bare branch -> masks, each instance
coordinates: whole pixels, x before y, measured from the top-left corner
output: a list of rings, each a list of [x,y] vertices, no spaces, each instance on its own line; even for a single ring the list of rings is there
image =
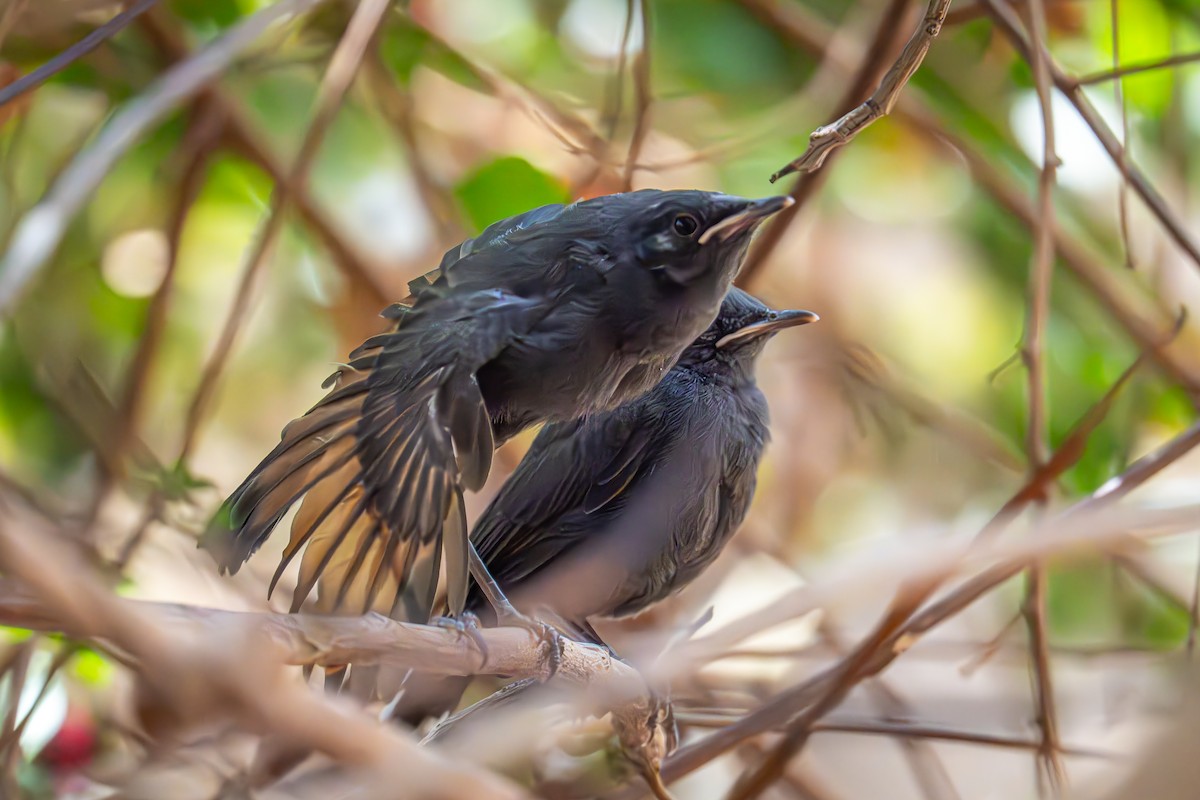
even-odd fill
[[[338,227],[335,222],[317,202],[307,186],[291,186],[289,190],[293,204],[307,225],[320,241],[349,281],[361,289],[363,294],[374,299],[380,308],[391,300],[391,295],[376,277],[385,274],[385,268],[355,246]],[[265,142],[234,100],[214,84],[204,92],[215,112],[221,116],[225,124],[224,134],[229,145],[264,170],[276,185],[288,183],[288,169],[271,145]],[[160,17],[150,14],[141,19],[141,30],[165,57],[174,62],[184,62],[191,56],[181,36]]]
[[[924,17],[896,62],[868,100],[836,121],[813,131],[807,151],[771,176],[771,182],[794,172],[811,172],[819,167],[831,151],[846,144],[877,119],[890,113],[902,90],[919,67],[934,40],[940,32],[952,0],[930,0]]]
[[[783,691],[762,707],[717,734],[681,749],[665,763],[663,773],[669,782],[694,770],[748,738],[785,723],[793,714],[835,689],[849,677],[848,663],[843,662],[796,686]],[[1019,574],[1030,561],[998,563],[917,613],[883,642],[869,661],[859,662],[859,680],[878,673],[926,632],[973,603],[980,597]],[[1068,521],[1087,518],[1098,523],[1105,515],[1112,516],[1111,505],[1200,444],[1200,422],[1161,448],[1137,461],[1123,474],[1111,480],[1091,495],[1055,517],[1041,522],[1039,526],[1048,532],[1052,527],[1061,531]],[[774,621],[772,616],[765,620],[757,619],[753,625],[732,624],[729,631],[723,630],[692,643],[696,650],[683,654],[690,661],[703,660],[701,654],[709,649],[723,649],[761,628],[757,623]],[[792,601],[784,597],[777,604],[780,616],[792,617]],[[894,604],[875,632],[889,626],[895,609]],[[923,575],[927,585],[936,583],[931,571]],[[819,601],[810,597],[804,608],[817,607]],[[856,647],[856,660],[863,652]],[[873,633],[868,639],[873,641],[878,637]]]
[[[111,605],[158,620],[162,624],[189,634],[186,638],[201,642],[231,628],[250,629],[277,647],[282,663],[298,666],[331,666],[349,663],[406,667],[433,674],[456,675],[493,674],[544,680],[551,676],[549,653],[526,628],[483,628],[477,632],[486,649],[482,653],[473,638],[447,628],[399,622],[375,613],[359,616],[241,612],[167,603],[112,598]],[[566,683],[583,686],[606,684],[612,697],[644,692],[645,684],[633,668],[612,657],[607,650],[563,639],[563,659],[554,677]],[[62,613],[11,581],[0,582],[0,625],[89,637],[97,635],[96,629]]]
[[[897,720],[889,718],[876,719],[847,716],[834,716],[813,725],[813,733],[841,733],[895,737],[904,740],[937,740],[1023,750],[1037,750],[1039,742],[1013,736],[965,730],[942,724],[910,720]],[[728,715],[686,712],[680,712],[678,717],[681,724],[701,728],[720,728],[736,722],[738,718]],[[1063,755],[1082,757],[1111,759],[1117,757],[1116,753],[1084,747],[1062,746]]]
[[[1122,276],[1114,275],[1096,255],[1078,239],[1057,226],[1055,232],[1056,248],[1064,264],[1142,349],[1149,351],[1164,369],[1193,393],[1200,392],[1200,359],[1192,347],[1163,348],[1163,341],[1175,323],[1158,308],[1139,299],[1139,295]],[[1036,225],[1037,211],[1020,187],[970,142],[946,128],[913,92],[901,96],[893,117],[940,145],[948,145],[961,155],[979,186],[1002,207],[1030,228]],[[796,46],[818,58],[823,58],[833,33],[819,17],[805,11],[802,5],[794,3],[783,4],[769,0],[740,0],[746,7],[758,15]],[[851,74],[850,66],[830,59],[847,76]],[[769,228],[759,240],[762,245],[773,230]]]
[[[13,100],[34,89],[93,50],[128,26],[131,22],[155,4],[158,0],[137,0],[132,6],[116,14],[109,20],[95,29],[77,43],[69,47],[33,71],[23,76],[7,86],[0,88],[0,108]],[[14,7],[17,14],[22,3],[16,3]],[[0,34],[0,43],[4,39]]]
[[[653,100],[650,79],[652,26],[648,0],[634,0],[637,7],[642,33],[642,45],[633,61],[632,68],[634,91],[634,123],[622,179],[624,190],[629,191],[632,187],[633,177],[645,138],[649,131],[649,110]]]
[[[88,148],[79,153],[39,204],[24,215],[14,232],[9,247],[0,260],[0,318],[9,315],[24,288],[55,251],[69,223],[119,157],[170,111],[217,77],[233,59],[254,43],[269,26],[282,19],[305,12],[324,0],[281,0],[250,16],[226,32],[186,62],[175,66],[113,117]]]
[[[322,751],[343,764],[365,770],[364,780],[403,780],[410,796],[426,798],[525,797],[521,791],[499,778],[460,764],[451,765],[389,726],[310,691],[305,684],[282,676],[280,664],[287,649],[287,637],[265,638],[260,627],[229,624],[208,627],[202,635],[186,636],[190,628],[163,608],[121,599],[100,584],[80,557],[55,532],[11,503],[4,501],[5,525],[0,528],[0,568],[37,598],[28,616],[52,620],[54,627],[88,639],[109,642],[129,654],[137,670],[142,721],[173,729],[219,719],[234,720],[241,729],[278,736],[294,745]],[[4,603],[13,601],[14,592],[5,591]]]
[[[870,95],[871,87],[877,83],[889,57],[897,48],[903,35],[903,23],[912,0],[891,0],[876,29],[874,37],[865,49],[862,63],[851,78],[847,88],[834,108],[834,114],[845,115],[863,103]],[[799,175],[790,193],[794,203],[776,216],[757,239],[738,277],[738,285],[745,286],[750,285],[781,240],[794,219],[798,217],[802,209],[817,193],[829,172],[827,160],[824,169],[817,169]],[[745,7],[774,26],[778,17],[791,21],[800,7],[790,5],[786,8],[770,0],[741,0]],[[823,62],[833,58],[822,42],[818,47]],[[820,37],[820,29],[812,30],[809,25],[803,25],[804,29]],[[828,158],[836,158],[836,151],[831,151]]]
[[[1130,76],[1152,71],[1188,65],[1200,61],[1200,51],[1186,54],[1178,54],[1154,60],[1133,64],[1121,65],[1115,62],[1112,69],[1087,74],[1076,79],[1079,86],[1086,86],[1116,80]],[[1119,51],[1114,47],[1114,62],[1119,58]]]
[[[1030,475],[1035,477],[1046,461],[1048,446],[1043,334],[1050,315],[1050,295],[1055,253],[1054,233],[1055,215],[1053,196],[1059,159],[1055,149],[1055,130],[1050,81],[1045,51],[1041,46],[1034,49],[1033,69],[1043,126],[1042,162],[1037,187],[1037,220],[1034,230],[1034,247],[1030,269],[1025,333],[1022,354],[1027,371],[1028,413],[1026,447]],[[1029,634],[1037,721],[1041,734],[1038,756],[1054,792],[1058,792],[1066,778],[1059,754],[1060,745],[1047,639],[1045,611],[1046,574],[1039,564],[1028,571],[1024,615]],[[1028,0],[1028,25],[1031,38],[1039,43],[1047,41],[1047,26],[1043,0]],[[1086,440],[1092,429],[1081,425],[1077,432],[1079,440]],[[1045,494],[1035,500],[1035,513],[1042,513],[1045,505]],[[1092,416],[1099,422],[1110,404],[1100,403],[1101,412]],[[1107,397],[1114,397],[1122,382],[1109,391]]]
[[[291,198],[292,187],[306,185],[309,171],[329,127],[359,69],[369,45],[388,8],[388,0],[363,0],[356,9],[335,51],[318,91],[315,111],[286,181],[275,186],[272,194],[266,223],[258,238],[235,293],[234,300],[212,354],[206,364],[186,416],[181,458],[186,460],[219,378],[242,326],[253,296],[256,280],[283,226],[285,210]]]
[[[1046,62],[1055,86],[1069,99],[1122,174],[1176,244],[1185,252],[1196,268],[1200,270],[1200,245],[1193,239],[1188,227],[1170,207],[1139,167],[1129,159],[1119,140],[1088,99],[1079,83],[1064,72],[1047,52]],[[1045,48],[1042,44],[1031,45],[1022,32],[1014,11],[1002,0],[980,0],[988,9],[997,26],[1027,61],[1033,58],[1033,47]]]

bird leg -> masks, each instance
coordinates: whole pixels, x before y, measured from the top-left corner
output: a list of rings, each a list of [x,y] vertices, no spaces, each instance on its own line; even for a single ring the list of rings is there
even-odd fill
[[[470,637],[481,655],[481,668],[486,664],[488,657],[488,648],[486,642],[481,633],[481,623],[477,615],[470,611],[464,611],[456,616],[439,616],[431,619],[430,624],[440,628],[452,630],[463,636]]]
[[[469,542],[469,569],[495,613],[497,626],[508,626],[524,628],[533,634],[538,644],[546,646],[548,654],[548,680],[556,674],[562,662],[564,648],[561,636],[556,629],[546,623],[528,616],[517,610],[507,597],[481,558],[473,542]]]

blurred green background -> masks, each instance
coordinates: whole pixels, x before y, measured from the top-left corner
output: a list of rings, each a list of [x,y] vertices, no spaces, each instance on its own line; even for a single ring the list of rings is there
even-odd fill
[[[328,1],[312,14],[271,30],[201,99],[175,112],[121,158],[70,226],[54,258],[0,329],[0,467],[12,480],[80,519],[100,518],[97,551],[114,559],[137,528],[149,530],[124,571],[124,590],[143,597],[254,607],[274,560],[263,555],[240,583],[219,582],[191,542],[207,514],[274,443],[282,426],[318,400],[320,382],[357,342],[381,325],[375,314],[456,242],[498,218],[543,204],[620,190],[637,116],[636,61],[648,56],[651,97],[632,186],[706,188],[758,196],[775,192],[767,176],[804,150],[810,131],[831,120],[889,4],[883,0],[652,0],[649,42],[623,0],[417,0],[395,7],[315,162],[310,182],[250,294],[247,317],[189,443],[189,411],[270,202],[270,168],[227,130],[248,131],[277,165],[289,166],[310,119],[318,85],[348,17],[347,5]],[[886,547],[970,531],[1021,485],[1027,409],[1025,370],[1018,357],[1033,234],[968,167],[970,159],[899,116],[879,121],[829,162],[826,180],[746,286],[775,306],[816,309],[823,322],[773,343],[759,371],[774,418],[774,438],[751,519],[723,567],[663,615],[684,617],[752,550],[812,578],[851,547]],[[136,99],[178,57],[164,41],[197,49],[267,3],[259,0],[163,0],[159,7],[32,93],[0,109],[0,243],[117,110]],[[904,96],[1032,202],[1043,134],[1031,70],[975,5],[955,2],[947,25]],[[1119,226],[1120,173],[1063,98],[1054,103],[1061,167],[1055,199],[1061,226],[1132,306],[1165,321],[1200,300],[1199,275],[1135,197],[1129,200],[1129,240]],[[1055,645],[1173,650],[1188,637],[1187,608],[1102,560],[1052,571],[1048,619]],[[1141,350],[1083,281],[1058,264],[1046,337],[1050,442],[1057,445]],[[1131,75],[1122,82],[1130,152],[1193,233],[1197,231],[1200,70],[1186,66]],[[1136,373],[1059,487],[1065,500],[1093,491],[1139,456],[1196,421],[1195,397],[1152,364]],[[113,3],[48,0],[22,4],[0,41],[0,83],[32,70],[113,15]],[[1127,0],[1119,5],[1120,61],[1133,63],[1200,49],[1200,7],[1186,0]],[[1050,48],[1067,70],[1082,75],[1111,68],[1113,42],[1108,1],[1050,2]],[[135,409],[126,394],[129,374],[170,261],[172,225],[198,152],[204,153],[181,234],[166,314]],[[1140,495],[1149,504],[1196,497],[1200,460],[1183,459]],[[1196,560],[1191,543],[1158,550],[1158,566],[1185,585]],[[94,654],[74,659],[69,681],[102,688],[115,677]],[[1015,586],[969,632],[985,641],[1017,610]],[[1111,80],[1086,90],[1109,124],[1122,131],[1122,107]],[[1200,331],[1193,315],[1172,347],[1180,360],[1200,366]],[[507,447],[476,512],[519,457],[525,437]],[[326,236],[348,243],[369,279],[351,278]],[[205,139],[204,120],[224,119],[226,135]],[[903,31],[911,30],[924,3],[911,3]],[[71,689],[72,706],[96,702]],[[131,439],[114,442],[126,418]]]

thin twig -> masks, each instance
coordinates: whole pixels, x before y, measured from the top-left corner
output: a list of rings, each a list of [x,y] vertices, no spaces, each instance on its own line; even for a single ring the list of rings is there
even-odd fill
[[[770,179],[773,183],[780,178],[795,172],[809,172],[818,168],[830,152],[846,144],[876,120],[890,113],[902,90],[921,64],[933,41],[940,32],[952,0],[931,0],[919,27],[913,34],[897,61],[884,77],[876,91],[861,105],[834,122],[815,130],[810,137],[808,149],[799,157],[772,175]]]
[[[872,40],[864,50],[863,59],[832,112],[840,117],[849,113],[869,98],[871,87],[877,84],[888,59],[899,45],[904,33],[902,25],[912,0],[891,0],[876,28]],[[822,168],[800,174],[788,195],[795,201],[771,220],[756,241],[738,276],[738,286],[749,286],[782,240],[785,233],[807,203],[815,196],[830,172],[829,160],[838,157],[835,149],[829,153]],[[742,4],[769,24],[776,26],[780,17],[790,21],[798,8],[790,4],[783,6],[771,0],[742,0]],[[832,54],[821,44],[822,61],[830,59]],[[815,36],[822,36],[820,29],[812,32]],[[805,30],[813,30],[806,25]]]
[[[398,84],[376,48],[368,56],[366,73],[371,82],[381,112],[398,136],[406,151],[407,165],[428,212],[441,237],[447,241],[462,238],[463,226],[452,195],[431,173],[422,154],[413,119],[412,95]]]
[[[927,798],[960,798],[959,794],[945,766],[935,749],[911,737],[901,737],[901,749],[917,784]],[[891,686],[882,675],[868,683],[865,688],[874,695],[884,714],[890,719],[908,718],[913,716],[913,709]],[[829,644],[840,658],[845,658],[846,649],[829,624],[822,624],[819,631],[824,641]]]
[[[1046,569],[1041,565],[1035,565],[1027,571],[1027,587],[1023,612],[1030,638],[1030,651],[1034,692],[1037,711],[1036,722],[1040,731],[1038,751],[1038,759],[1053,794],[1058,796],[1065,782],[1065,770],[1061,760],[1062,747],[1059,736],[1047,635],[1046,610]]]
[[[1180,347],[1165,350],[1162,345],[1164,334],[1173,327],[1173,322],[1156,306],[1139,300],[1140,295],[1124,277],[1109,270],[1102,259],[1060,226],[1055,231],[1056,248],[1063,263],[1141,348],[1150,351],[1161,366],[1192,393],[1200,393],[1200,363],[1194,348]],[[957,135],[940,122],[915,93],[902,94],[892,117],[941,146],[948,145],[964,159],[977,184],[1003,208],[1030,229],[1036,224],[1037,212],[1023,188],[969,141]],[[821,18],[807,11],[803,5],[772,0],[739,0],[743,5],[798,48],[837,67],[849,78],[852,69],[839,61],[825,58],[833,32]],[[760,238],[760,244],[771,234],[769,227]]]
[[[135,435],[143,408],[146,382],[166,327],[179,259],[181,240],[188,213],[202,187],[211,153],[219,139],[222,125],[220,117],[207,103],[196,104],[195,118],[180,148],[185,158],[177,195],[169,217],[167,229],[168,254],[164,275],[150,302],[141,336],[127,372],[117,417],[113,447],[112,460],[119,465],[131,439]]]
[[[853,687],[865,677],[865,670],[881,649],[892,638],[923,600],[926,593],[923,587],[915,586],[898,594],[875,628],[835,669],[829,680],[830,686],[821,698],[810,706],[798,717],[787,725],[782,738],[755,769],[747,771],[737,780],[727,796],[727,800],[749,800],[762,794],[781,776],[794,755],[804,747],[812,733],[814,723],[842,702]]]
[[[1058,164],[1050,80],[1044,48],[1040,45],[1034,49],[1033,69],[1043,126],[1042,162],[1037,187],[1038,218],[1034,230],[1034,246],[1030,270],[1025,335],[1021,352],[1027,371],[1028,399],[1028,425],[1026,435],[1026,449],[1031,477],[1046,463],[1048,446],[1043,334],[1049,319],[1051,283],[1054,265],[1054,237],[1055,220],[1053,196]],[[1046,574],[1041,564],[1029,569],[1023,613],[1029,633],[1034,691],[1040,735],[1039,758],[1053,791],[1057,794],[1064,781],[1064,770],[1060,759],[1057,717],[1047,640],[1045,598]],[[1043,0],[1028,0],[1028,26],[1031,39],[1040,43],[1046,42],[1047,27]],[[1044,495],[1035,500],[1035,513],[1041,514],[1046,503]]]
[[[624,81],[632,37],[638,13],[637,0],[626,0],[626,14],[618,57],[612,80],[608,89],[601,127],[607,139],[612,140],[615,134],[624,101]]]
[[[963,730],[952,726],[912,720],[878,719],[834,716],[813,725],[813,733],[843,733],[895,737],[904,740],[918,739],[925,740],[936,740],[1023,750],[1038,750],[1039,742],[1015,736]],[[730,715],[685,712],[676,712],[680,723],[699,728],[721,728],[736,722],[738,718]],[[1062,746],[1063,755],[1079,757],[1111,759],[1119,757],[1117,753],[1085,747]]]
[[[632,70],[634,90],[634,123],[622,178],[622,187],[627,191],[631,189],[636,166],[646,137],[649,131],[649,112],[652,100],[650,69],[651,65],[651,39],[652,35],[651,16],[648,0],[635,0],[638,12],[642,35],[641,48],[633,59]]]
[[[1022,618],[1019,612],[1010,618],[992,638],[982,644],[978,649],[968,660],[959,667],[959,673],[968,677],[989,661],[1000,651],[1004,640]]]
[[[668,781],[681,777],[751,737],[784,723],[794,714],[839,686],[839,675],[844,683],[851,673],[848,663],[844,662],[795,687],[785,690],[761,708],[711,737],[681,749],[665,763],[663,773]],[[1009,563],[990,568],[916,614],[898,630],[888,637],[857,672],[859,680],[879,672],[928,630],[970,605],[981,596],[1020,573],[1028,563]],[[1056,517],[1042,523],[1061,527],[1066,520],[1101,512],[1200,444],[1200,422],[1160,448],[1134,463],[1122,475],[1112,479],[1091,495]],[[873,641],[880,630],[890,625],[895,605],[868,639]],[[994,521],[984,528],[981,535],[994,528]],[[854,658],[857,662],[863,651],[857,647]],[[786,601],[776,604],[786,606]]]
[[[245,731],[284,736],[289,742],[323,752],[343,764],[364,769],[363,779],[403,781],[409,796],[459,798],[483,797],[522,798],[527,795],[502,779],[465,764],[453,765],[393,728],[311,691],[304,683],[285,678],[280,666],[289,646],[287,635],[264,638],[261,627],[240,624],[226,612],[216,612],[221,622],[189,637],[187,620],[204,624],[205,614],[181,616],[169,606],[155,606],[118,598],[96,578],[75,549],[71,548],[59,533],[11,503],[3,502],[5,524],[0,527],[0,569],[25,588],[25,611],[81,638],[112,643],[132,655],[140,685],[141,706],[162,724],[197,725],[219,720]],[[18,593],[5,590],[0,602],[11,605]],[[306,643],[302,639],[290,643],[299,651]],[[341,618],[351,623],[370,619]]]
[[[305,12],[325,0],[280,0],[248,17],[216,39],[186,62],[176,65],[116,114],[88,147],[77,155],[39,204],[24,215],[14,232],[8,248],[0,262],[0,318],[9,315],[25,287],[56,250],[67,226],[118,158],[169,112],[222,73],[231,61],[253,44],[270,25],[284,18]]]
[[[1078,82],[1066,74],[1047,52],[1046,62],[1055,85],[1070,101],[1093,132],[1118,169],[1169,235],[1190,259],[1196,268],[1200,270],[1200,245],[1193,239],[1188,225],[1181,220],[1138,166],[1129,159],[1119,140],[1086,96]],[[1020,29],[1019,21],[1011,7],[1000,0],[980,0],[988,9],[997,26],[1006,36],[1021,55],[1028,61],[1032,59],[1032,47]],[[1045,48],[1041,43],[1032,46]]]
[[[314,113],[286,181],[275,186],[271,196],[266,223],[258,237],[238,285],[232,305],[212,354],[206,364],[186,415],[181,460],[186,459],[215,390],[219,378],[243,324],[252,299],[257,278],[282,228],[293,187],[303,186],[330,124],[357,74],[371,41],[388,8],[388,0],[364,0],[357,7],[334,53],[319,89]]]
[[[109,20],[92,31],[79,41],[61,52],[39,67],[8,85],[0,89],[0,108],[15,99],[39,86],[47,80],[93,50],[128,26],[131,22],[155,4],[158,0],[137,0],[131,7],[115,15]],[[23,4],[15,3],[18,9]]]
[[[290,190],[293,204],[308,227],[316,236],[348,280],[381,307],[391,300],[391,295],[376,277],[385,274],[384,266],[355,246],[323,208],[318,204],[307,186],[292,186]],[[224,119],[227,144],[264,170],[275,184],[287,183],[289,170],[272,145],[263,139],[232,97],[214,85],[204,92],[215,112]],[[141,19],[141,31],[164,56],[174,62],[185,62],[191,56],[180,34],[161,17],[150,14]]]
[[[1200,61],[1200,52],[1174,55],[1154,60],[1124,65],[1119,64],[1119,53],[1114,41],[1114,64],[1111,69],[1087,74],[1076,79],[1077,85],[1084,86],[1093,85],[1109,81],[1118,81],[1122,78],[1147,72],[1187,65]],[[1114,35],[1117,28],[1114,22]]]
[[[1121,129],[1120,142],[1122,149],[1121,184],[1118,191],[1119,226],[1126,268],[1134,269],[1129,230],[1128,197],[1128,182],[1125,178],[1128,168],[1128,160],[1130,152],[1129,137],[1128,109],[1124,91],[1124,80],[1119,71],[1120,57],[1120,43],[1119,4],[1118,0],[1110,0],[1110,12],[1112,56],[1114,79],[1113,87],[1115,99],[1121,113]]]

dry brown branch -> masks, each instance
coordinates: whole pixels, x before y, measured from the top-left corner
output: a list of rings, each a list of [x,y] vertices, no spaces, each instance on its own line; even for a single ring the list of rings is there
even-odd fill
[[[1159,59],[1131,64],[1121,65],[1117,63],[1110,69],[1086,74],[1077,78],[1076,82],[1081,86],[1085,86],[1112,81],[1137,74],[1188,65],[1200,61],[1200,51],[1186,54],[1177,54]],[[1114,48],[1114,59],[1119,59],[1119,49]],[[1114,33],[1118,28],[1114,26]]]
[[[291,186],[291,201],[307,226],[316,236],[349,281],[361,290],[363,295],[374,299],[380,308],[391,300],[391,294],[380,282],[378,276],[385,274],[384,267],[354,245],[312,195],[307,186]],[[229,146],[264,170],[276,185],[288,183],[288,169],[269,143],[265,142],[236,102],[218,86],[214,85],[207,88],[204,94],[212,105],[214,114],[219,114],[225,123],[224,135]],[[141,31],[168,60],[174,63],[186,61],[191,55],[179,33],[163,17],[149,14],[141,19]]]
[[[1141,299],[1142,295],[1125,277],[1112,274],[1103,261],[1077,238],[1059,227],[1054,230],[1057,251],[1064,264],[1141,348],[1152,352],[1159,365],[1193,393],[1200,392],[1200,357],[1194,348],[1181,345],[1167,350],[1163,344],[1174,323],[1161,309]],[[914,93],[906,93],[900,98],[893,117],[940,145],[948,145],[962,156],[977,184],[1003,208],[1031,229],[1037,224],[1037,209],[1017,184],[973,144],[945,127]],[[821,59],[834,33],[820,18],[806,12],[800,4],[784,4],[770,0],[740,0],[744,5],[798,47]],[[850,77],[850,66],[830,60]],[[769,228],[761,239],[765,240],[770,233]]]
[[[400,87],[376,48],[368,55],[367,72],[383,116],[396,133],[405,150],[408,166],[418,190],[435,227],[444,240],[449,241],[461,238],[464,231],[453,196],[430,172],[423,158],[414,123],[411,93]]]
[[[935,749],[913,738],[901,738],[900,746],[916,782],[927,798],[960,798],[959,794],[945,766]],[[871,693],[882,712],[888,719],[905,719],[913,716],[913,710],[909,705],[884,677],[879,676],[865,685],[866,689]],[[838,658],[846,658],[846,649],[829,624],[822,624],[819,632],[824,642],[831,646]]]
[[[1039,742],[1015,736],[965,730],[951,726],[912,720],[880,719],[834,716],[813,725],[813,733],[843,733],[892,737],[904,740],[936,740],[1023,750],[1038,750]],[[738,717],[728,715],[684,712],[678,715],[680,723],[699,728],[721,728],[736,722]],[[1117,757],[1117,753],[1092,748],[1064,745],[1061,751],[1066,756],[1111,759]]]
[[[89,146],[78,154],[41,201],[22,217],[0,262],[0,317],[9,315],[26,285],[53,254],[70,222],[120,156],[170,111],[219,76],[232,60],[254,43],[269,26],[281,19],[307,11],[324,0],[281,0],[250,16],[223,34],[186,62],[176,65],[116,114]]]
[[[1019,21],[1011,7],[1000,0],[979,0],[988,7],[989,14],[1017,51],[1028,61],[1032,60],[1034,46],[1043,51],[1050,74],[1056,87],[1066,96],[1092,131],[1115,165],[1169,235],[1196,266],[1200,270],[1200,246],[1193,239],[1188,227],[1162,196],[1138,166],[1129,159],[1125,149],[1087,97],[1078,81],[1066,74],[1045,49],[1044,42],[1032,46],[1021,30]]]
[[[305,186],[312,165],[332,121],[357,73],[372,39],[388,8],[388,0],[364,0],[357,7],[335,51],[319,88],[314,114],[286,180],[275,186],[272,192],[265,225],[260,233],[235,291],[234,300],[213,351],[205,366],[186,416],[180,461],[186,459],[225,365],[244,322],[258,277],[283,227],[292,187]]]
[[[1128,192],[1128,182],[1124,176],[1128,169],[1127,162],[1130,155],[1128,109],[1124,89],[1123,76],[1117,75],[1113,85],[1115,99],[1121,113],[1121,134],[1119,142],[1122,148],[1122,177],[1118,197],[1119,226],[1126,268],[1135,269],[1129,234]],[[1117,72],[1120,62],[1120,33],[1118,0],[1110,0],[1110,17],[1113,72]],[[1039,56],[1039,63],[1045,59]]]
[[[7,86],[0,88],[0,109],[11,101],[36,88],[47,80],[96,48],[128,26],[131,22],[155,4],[158,0],[138,0],[127,9],[120,11],[109,20],[92,31],[77,43],[69,47],[33,71],[23,76]],[[14,16],[20,12],[21,3],[17,3],[12,6]],[[0,43],[5,38],[0,34]]]
[[[633,61],[632,68],[634,91],[634,123],[622,178],[622,185],[625,191],[632,189],[633,178],[645,138],[649,131],[649,112],[652,101],[650,70],[651,66],[651,39],[652,35],[651,18],[648,0],[635,0],[642,33],[642,45]]]
[[[904,33],[903,22],[912,0],[891,0],[876,29],[873,39],[864,50],[863,60],[832,112],[839,117],[849,113],[868,99],[872,86],[876,85],[889,57],[899,45]],[[836,158],[837,150],[829,152],[823,169],[816,169],[800,174],[789,194],[795,202],[772,219],[756,242],[738,277],[739,285],[748,287],[762,268],[804,206],[815,196],[829,172],[827,158]],[[793,4],[782,5],[772,0],[742,0],[742,4],[768,24],[774,25],[776,18],[781,16],[790,21],[800,7]],[[831,32],[815,46],[824,65],[837,56],[825,45]],[[821,37],[819,29],[811,33]]]
[[[502,780],[459,764],[452,766],[392,728],[311,692],[305,684],[279,674],[286,647],[281,640],[264,637],[260,628],[235,623],[227,617],[220,626],[209,626],[203,635],[189,636],[187,626],[161,608],[119,599],[94,578],[89,568],[63,540],[38,519],[5,501],[6,521],[0,529],[0,568],[36,598],[37,615],[53,620],[56,628],[90,640],[110,643],[130,655],[141,681],[140,708],[143,725],[154,725],[159,734],[212,721],[234,721],[240,728],[276,736],[296,745],[321,751],[345,765],[365,770],[364,779],[403,780],[411,796],[432,798],[523,797],[521,792]],[[7,603],[15,595],[10,590],[3,595]]]
[[[877,119],[890,113],[902,90],[919,67],[934,40],[939,34],[952,0],[930,0],[925,14],[918,29],[912,35],[897,61],[884,77],[876,91],[862,104],[831,124],[816,129],[810,137],[808,150],[771,176],[771,182],[794,172],[809,172],[818,169],[830,152],[846,144]]]
[[[728,800],[749,800],[762,794],[782,775],[788,763],[805,746],[813,731],[813,725],[834,708],[841,704],[850,691],[866,676],[866,670],[872,660],[922,602],[927,593],[923,585],[910,581],[893,600],[874,630],[857,645],[830,673],[829,688],[823,696],[787,725],[782,738],[755,769],[744,772],[727,795]]]
[[[178,193],[170,213],[167,230],[167,264],[160,284],[150,302],[143,331],[127,372],[115,423],[116,427],[112,449],[108,456],[118,469],[123,469],[123,457],[136,437],[144,403],[147,380],[165,331],[179,260],[180,241],[188,213],[201,189],[211,154],[219,140],[221,121],[202,101],[196,105],[195,118],[182,145],[183,164]],[[120,571],[127,565],[152,524],[160,515],[164,498],[156,487],[147,503],[147,514],[120,550],[114,565]],[[106,493],[120,476],[106,471],[102,477],[86,528],[92,528]]]
[[[523,628],[486,628],[476,632],[486,647],[482,653],[473,637],[448,628],[399,622],[378,614],[351,616],[232,611],[175,604],[112,598],[110,605],[155,618],[160,623],[187,633],[188,640],[202,641],[232,628],[249,629],[277,648],[281,663],[299,666],[324,666],[350,663],[409,667],[434,674],[451,675],[495,674],[544,680],[550,677],[550,663],[545,649]],[[604,687],[604,694],[613,697],[640,696],[646,688],[635,669],[614,658],[604,649],[563,639],[563,659],[554,679],[573,685]],[[96,633],[12,581],[0,582],[0,624],[34,630],[60,632],[71,636],[88,637]]]
[[[1027,371],[1028,405],[1026,448],[1030,476],[1034,476],[1046,462],[1048,446],[1043,334],[1050,316],[1050,296],[1055,254],[1054,238],[1055,216],[1053,195],[1059,159],[1055,149],[1055,130],[1049,74],[1043,48],[1035,48],[1033,69],[1043,128],[1042,162],[1037,185],[1037,222],[1033,231],[1033,251],[1029,276],[1025,334],[1021,354]],[[1029,634],[1034,695],[1037,709],[1036,718],[1041,734],[1038,756],[1053,790],[1057,793],[1066,778],[1059,754],[1058,727],[1046,631],[1046,574],[1039,564],[1028,571],[1023,614]],[[1027,25],[1032,40],[1046,42],[1047,32],[1046,15],[1043,0],[1029,0]],[[1097,423],[1105,416],[1109,403],[1101,403],[1093,417]],[[1045,504],[1044,496],[1035,501],[1034,513],[1043,513]],[[1080,429],[1077,441],[1084,442],[1092,430]],[[1122,380],[1108,393],[1107,398],[1114,398]]]
[[[663,773],[668,782],[681,777],[751,737],[785,723],[796,713],[847,682],[854,666],[859,680],[879,672],[928,630],[967,607],[981,596],[1020,573],[1031,562],[1025,561],[991,567],[918,613],[883,641],[869,659],[861,659],[863,648],[856,648],[852,662],[848,659],[795,687],[785,690],[761,708],[706,739],[681,749],[665,763]],[[1121,475],[1112,479],[1094,493],[1057,516],[1038,522],[1043,531],[1042,542],[1051,530],[1062,531],[1066,523],[1086,517],[1099,526],[1114,513],[1111,505],[1200,444],[1200,426],[1199,422],[1153,453],[1140,459]],[[686,653],[686,658],[695,661],[708,649],[721,650],[773,622],[788,619],[817,606],[807,586],[802,598],[782,598],[768,615],[761,615],[750,624],[736,623],[691,644],[698,650]],[[880,630],[891,627],[896,607],[893,603],[893,608],[866,641],[874,643]],[[931,570],[914,579],[927,587],[936,585],[938,580]],[[797,733],[792,742],[804,744]],[[1036,528],[1031,534],[1035,542],[1039,537]],[[970,552],[979,552],[980,546],[975,545]]]

